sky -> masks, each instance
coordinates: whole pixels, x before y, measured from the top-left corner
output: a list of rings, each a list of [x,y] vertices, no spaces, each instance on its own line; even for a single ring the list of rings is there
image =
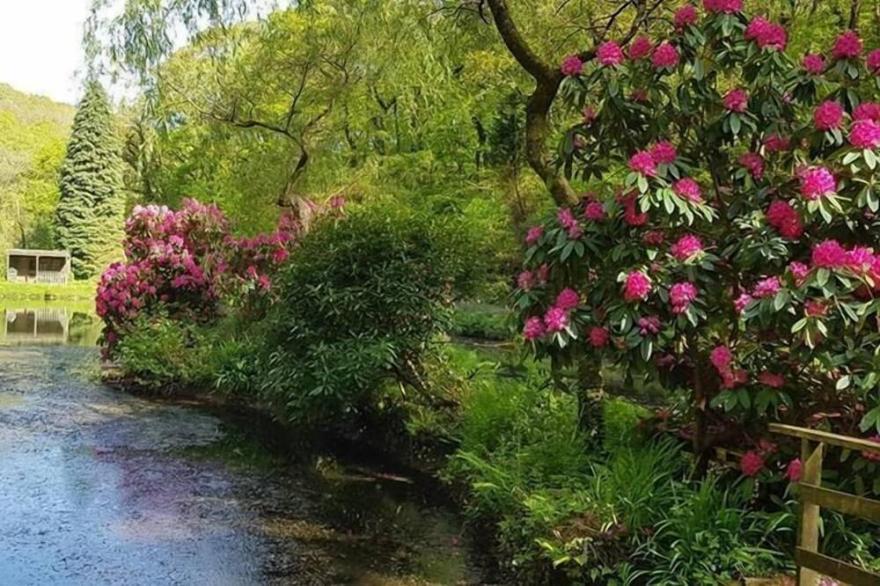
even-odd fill
[[[0,82],[6,83],[23,92],[47,96],[57,101],[74,104],[78,101],[80,84],[75,75],[83,68],[83,53],[81,48],[82,28],[91,0],[0,0]]]

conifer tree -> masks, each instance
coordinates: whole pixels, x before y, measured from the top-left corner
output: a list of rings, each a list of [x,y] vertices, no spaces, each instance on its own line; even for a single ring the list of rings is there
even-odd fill
[[[74,276],[81,279],[93,277],[117,254],[121,245],[124,210],[119,146],[114,133],[112,115],[108,98],[99,82],[92,80],[87,83],[85,94],[79,105],[61,172],[59,201],[56,211],[56,239],[59,246],[72,252]]]

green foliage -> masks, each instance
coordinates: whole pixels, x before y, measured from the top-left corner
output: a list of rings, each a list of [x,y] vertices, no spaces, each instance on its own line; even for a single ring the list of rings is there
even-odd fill
[[[460,304],[454,309],[451,333],[463,337],[493,340],[506,340],[512,337],[509,314],[503,307],[474,304]]]
[[[210,375],[202,349],[207,350],[210,346],[202,333],[195,328],[184,325],[163,315],[145,316],[139,318],[122,339],[119,345],[118,360],[123,371],[135,377],[144,383],[158,388],[170,386],[203,384]]]
[[[78,278],[88,278],[97,274],[120,250],[125,201],[121,189],[121,166],[109,103],[106,93],[98,82],[91,80],[75,117],[71,136],[61,173],[60,188],[61,194],[56,211],[55,229],[58,246],[71,251],[74,274]]]
[[[639,423],[650,415],[649,410],[642,406],[619,397],[611,397],[604,402],[604,413],[603,420],[605,427],[603,436],[604,448],[608,451],[638,446],[643,443],[644,435],[638,430]]]
[[[51,227],[54,210],[58,197],[57,175],[63,156],[65,143],[74,112],[73,108],[52,102],[45,98],[22,94],[0,83],[0,250],[11,247],[49,248],[53,245]],[[0,268],[5,264],[5,257],[0,257]]]
[[[656,499],[655,504],[665,507],[664,517],[656,526],[656,533],[646,541],[640,551],[651,570],[647,572],[652,584],[688,585],[730,580],[742,576],[754,576],[783,565],[784,555],[767,547],[769,537],[786,519],[778,516],[773,524],[765,517],[748,510],[744,501],[718,485],[717,479],[710,477],[694,487],[683,487],[667,500]]]
[[[342,219],[328,218],[317,223],[301,242],[278,282],[278,300],[268,318],[265,377],[261,385],[271,402],[284,407],[290,419],[307,420],[341,415],[370,404],[382,381],[390,377],[419,387],[420,360],[433,336],[446,321],[454,292],[470,290],[480,263],[466,258],[470,245],[454,223],[391,205],[373,205],[350,208]]]

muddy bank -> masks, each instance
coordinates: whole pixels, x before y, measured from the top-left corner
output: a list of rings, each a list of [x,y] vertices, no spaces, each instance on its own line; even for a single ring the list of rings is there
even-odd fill
[[[150,400],[120,393],[96,382],[97,353],[94,349],[69,347],[0,348],[0,526],[0,584],[361,584],[365,585],[488,584],[486,573],[453,511],[424,493],[417,481],[394,471],[350,463],[327,455],[290,460],[263,445],[242,420],[230,421],[194,406]]]

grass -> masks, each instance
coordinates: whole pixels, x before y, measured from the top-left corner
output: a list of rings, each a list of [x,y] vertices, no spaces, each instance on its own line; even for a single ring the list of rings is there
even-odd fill
[[[95,296],[96,283],[92,281],[76,281],[63,285],[49,284],[14,283],[0,281],[0,299],[7,300],[50,301],[54,300],[77,301],[92,301]]]

